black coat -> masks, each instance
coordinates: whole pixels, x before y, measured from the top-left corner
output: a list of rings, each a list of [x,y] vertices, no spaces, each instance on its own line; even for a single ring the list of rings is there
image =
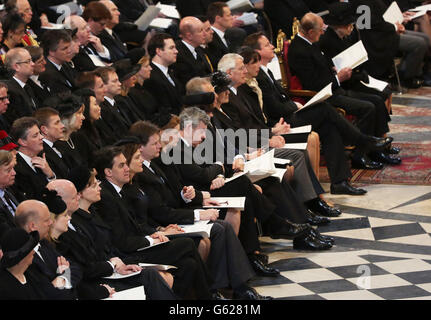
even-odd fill
[[[171,71],[170,76],[176,85],[174,87],[168,79],[158,67],[151,63],[152,70],[151,75],[149,79],[145,80],[143,86],[147,91],[152,93],[158,104],[160,112],[168,112],[179,115],[182,107],[182,97],[184,94],[184,87],[175,77]]]
[[[175,76],[178,81],[181,82],[184,87],[191,78],[198,77],[202,77],[206,76],[212,72],[209,69],[208,64],[205,60],[202,50],[196,49],[197,56],[196,60],[192,53],[180,39],[176,43],[176,47],[178,51],[176,63],[172,64],[172,68]]]
[[[102,121],[106,125],[105,128],[109,128],[112,135],[115,140],[117,140],[125,136],[130,126],[130,122],[121,114],[126,110],[118,109],[114,103],[114,107],[106,100],[100,103],[101,111],[101,119],[97,120],[96,123]],[[109,138],[109,133],[105,131]]]
[[[10,102],[6,111],[3,115],[7,121],[11,124],[17,119],[21,117],[27,116],[31,116],[37,107],[38,107],[36,98],[33,94],[33,100],[25,90],[14,78],[7,81],[8,91],[9,96],[10,96],[9,100]]]
[[[15,180],[15,184],[10,188],[15,192],[20,192],[25,198],[30,199],[35,197],[39,191],[43,190],[43,189],[49,181],[46,176],[40,169],[36,168],[36,172],[31,168],[19,154],[17,154],[16,157],[17,162],[14,168],[16,172]]]
[[[37,280],[37,275],[28,270],[24,273],[27,283],[24,285],[15,278],[10,272],[5,269],[0,269],[0,300],[42,300],[49,299],[43,293],[40,289],[40,284]]]
[[[98,36],[100,39],[103,45],[108,49],[110,53],[110,57],[111,61],[115,62],[116,61],[125,58],[125,57],[127,53],[127,48],[123,43],[118,35],[117,35],[114,31],[112,36],[105,30],[103,30]]]
[[[43,146],[44,147],[43,151],[45,154],[46,159],[50,167],[55,173],[57,178],[67,179],[70,169],[61,157],[45,142],[44,141]]]
[[[70,92],[76,90],[77,88],[75,85],[76,74],[76,70],[69,65],[71,64],[64,63],[59,71],[52,62],[46,59],[46,69],[39,77],[40,82],[45,86],[49,87],[51,94],[54,94],[62,92]]]
[[[211,62],[212,66],[216,67],[220,59],[226,54],[230,52],[230,48],[226,46],[216,32],[214,32],[213,35],[213,40],[209,43],[208,44],[207,49],[206,51]]]
[[[144,119],[151,120],[158,111],[159,106],[157,102],[152,93],[147,90],[142,86],[136,84],[135,87],[131,88],[128,95],[135,105],[139,108],[141,113],[144,117]]]
[[[39,107],[43,107],[44,105],[44,101],[50,97],[52,95],[51,94],[48,87],[44,86],[41,82],[42,87],[41,87],[37,84],[30,78],[31,79],[28,79],[27,83],[31,88],[37,100],[37,104]]]

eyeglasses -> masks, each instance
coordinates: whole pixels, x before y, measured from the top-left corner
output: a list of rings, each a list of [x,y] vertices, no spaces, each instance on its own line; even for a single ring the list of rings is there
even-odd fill
[[[15,63],[17,64],[30,64],[32,61],[32,59],[29,59],[24,61],[18,62]]]
[[[9,95],[5,95],[7,96],[0,97],[0,101],[2,102],[8,99],[9,99],[10,96]]]

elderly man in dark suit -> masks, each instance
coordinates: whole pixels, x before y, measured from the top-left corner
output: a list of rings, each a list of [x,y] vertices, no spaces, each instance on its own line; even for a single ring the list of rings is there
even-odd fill
[[[167,112],[175,114],[179,114],[182,106],[182,98],[184,91],[184,85],[179,82],[174,75],[170,67],[172,65],[176,62],[178,51],[171,35],[165,33],[161,33],[153,36],[149,42],[148,47],[148,52],[151,58],[151,64],[152,70],[150,78],[144,81],[143,87],[153,94],[159,105],[159,111],[163,112]]]
[[[176,41],[176,47],[178,51],[176,62],[172,65],[175,77],[181,82],[184,87],[189,80],[194,77],[208,75],[211,73],[211,69],[204,55],[205,54],[201,45],[205,43],[204,25],[197,17],[184,17],[180,22],[179,29],[180,27],[180,40]]]
[[[5,64],[7,68],[14,71],[13,77],[7,82],[10,99],[10,103],[8,108],[4,115],[8,122],[11,123],[19,117],[30,116],[37,107],[38,107],[37,100],[32,90],[27,83],[29,79],[33,74],[34,64],[28,51],[23,48],[15,48],[8,51],[5,58]]]

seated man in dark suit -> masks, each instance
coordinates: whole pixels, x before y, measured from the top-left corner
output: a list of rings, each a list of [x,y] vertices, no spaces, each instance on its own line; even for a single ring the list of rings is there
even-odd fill
[[[181,40],[176,41],[176,47],[178,51],[176,62],[172,65],[175,77],[181,82],[184,87],[189,80],[194,77],[207,75],[211,73],[211,68],[206,60],[203,50],[200,46],[205,42],[204,24],[196,17],[185,17],[180,22],[180,36]]]
[[[233,22],[234,20],[231,11],[226,3],[222,2],[213,2],[208,7],[207,16],[214,32],[213,41],[208,44],[208,54],[214,68],[216,68],[218,62],[224,54],[231,52],[235,52],[241,45],[247,33],[242,29],[233,27]]]
[[[41,190],[45,187],[48,182],[56,178],[56,175],[50,167],[46,159],[45,155],[39,156],[42,151],[43,153],[43,139],[38,126],[38,122],[35,118],[29,117],[22,117],[13,123],[11,131],[11,137],[17,141],[19,145],[18,152],[16,156],[17,161],[15,166],[16,176],[16,182],[13,188],[24,195],[25,198],[33,198]]]
[[[64,137],[64,131],[65,127],[60,118],[58,110],[48,107],[37,109],[33,116],[38,120],[40,131],[43,137],[43,149],[47,162],[56,174],[57,178],[67,178],[70,169],[64,161],[62,153],[58,149],[54,147],[54,143]]]
[[[184,92],[184,85],[179,82],[173,74],[169,67],[176,62],[178,51],[171,35],[164,33],[160,33],[153,36],[149,42],[148,47],[148,52],[150,56],[152,70],[150,78],[144,82],[143,87],[153,94],[159,105],[159,112],[167,112],[179,115],[182,105],[181,99]]]
[[[275,124],[281,117],[292,126],[298,126],[311,124],[313,128],[319,135],[322,143],[322,148],[327,164],[329,174],[331,181],[331,193],[339,193],[357,195],[365,194],[366,190],[354,188],[348,181],[351,175],[350,169],[347,160],[344,155],[344,143],[350,143],[356,145],[362,152],[374,149],[383,149],[391,143],[385,139],[379,139],[362,134],[359,130],[344,118],[338,114],[333,106],[325,102],[299,112],[295,112],[301,107],[292,101],[285,90],[278,83],[274,78],[267,66],[274,56],[274,47],[265,36],[257,34],[248,36],[244,44],[253,48],[261,55],[261,66],[258,74],[256,78],[262,91],[263,103],[266,116]]]
[[[44,53],[47,58],[46,71],[41,74],[39,78],[42,84],[50,88],[52,94],[63,92],[70,92],[76,90],[75,83],[76,71],[69,63],[73,59],[72,48],[73,50],[72,39],[69,32],[65,30],[47,30],[42,37],[41,44],[44,50]]]
[[[38,231],[40,239],[39,246],[35,249],[36,253],[33,258],[33,262],[30,268],[38,275],[38,279],[41,283],[41,289],[50,299],[67,300],[76,299],[76,287],[82,278],[82,270],[76,263],[70,262],[60,255],[49,242],[49,233],[52,222],[50,210],[45,203],[37,200],[27,200],[20,203],[16,210],[16,224],[27,232]],[[62,206],[63,212],[67,209],[63,201]],[[57,209],[51,207],[52,211]]]
[[[50,88],[42,84],[39,79],[40,74],[46,70],[46,62],[43,51],[43,48],[36,46],[28,46],[24,48],[30,53],[33,63],[34,63],[33,74],[26,83],[31,89],[34,95],[37,100],[37,104],[39,107],[43,106],[44,101],[49,98],[51,94],[50,92]]]
[[[91,34],[87,22],[81,17],[77,15],[72,15],[66,19],[64,24],[73,30],[77,30],[75,37],[79,44],[79,53],[73,57],[73,62],[77,71],[92,71],[97,67],[107,65],[101,60],[104,58],[106,59],[109,55],[108,49],[103,45],[98,37]]]
[[[14,71],[14,75],[8,82],[8,90],[10,98],[10,104],[4,116],[11,123],[20,117],[27,116],[31,116],[34,110],[38,107],[37,102],[38,101],[34,95],[31,88],[26,83],[33,74],[33,70],[34,64],[28,51],[23,48],[14,48],[7,52],[5,60],[5,66],[9,69]]]

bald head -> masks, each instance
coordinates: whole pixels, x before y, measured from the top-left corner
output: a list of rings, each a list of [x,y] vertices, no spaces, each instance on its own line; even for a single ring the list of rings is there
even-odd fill
[[[74,184],[71,181],[63,179],[57,179],[52,181],[47,184],[47,188],[50,190],[55,190],[57,193],[67,205],[67,213],[71,214],[76,211],[79,207],[79,196],[76,189]]]
[[[198,18],[190,16],[183,18],[180,22],[179,28],[180,32],[180,37],[185,41],[191,45],[196,48],[197,47],[205,42],[204,25]]]
[[[319,41],[320,37],[324,32],[325,28],[324,29],[325,25],[323,19],[315,13],[310,12],[306,14],[305,14],[301,20],[300,23],[300,31],[301,35],[308,39],[309,41],[313,43]]]
[[[48,208],[45,203],[35,200],[27,200],[20,203],[16,209],[15,216],[15,221],[18,227],[22,228],[28,232],[34,231],[38,231],[41,239],[46,238],[48,234],[52,221],[50,217],[50,213]]]

